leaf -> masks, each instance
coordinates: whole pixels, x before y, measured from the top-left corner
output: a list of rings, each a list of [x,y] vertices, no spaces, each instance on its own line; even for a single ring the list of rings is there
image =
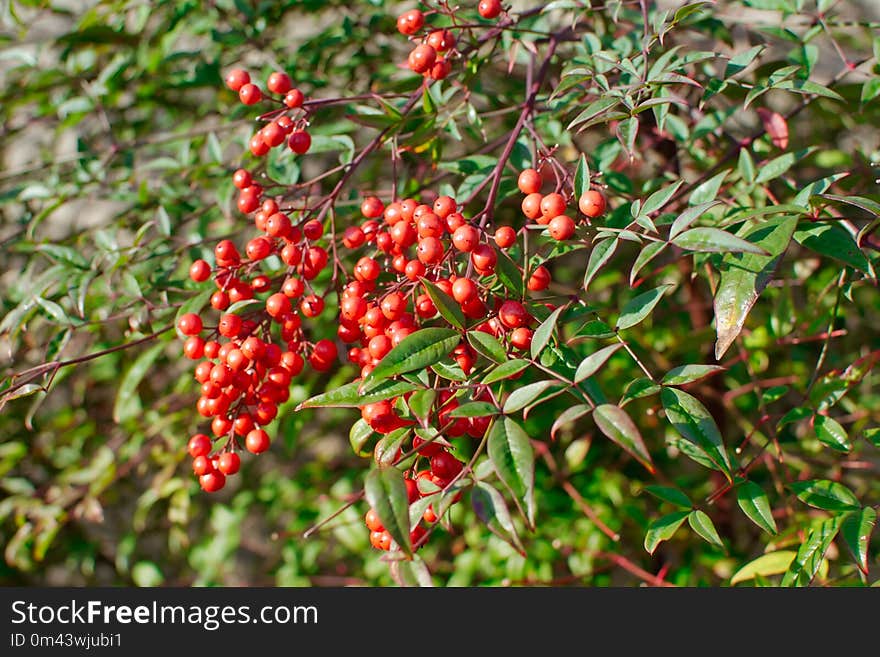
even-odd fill
[[[35,246],[34,250],[47,255],[53,259],[80,269],[86,270],[89,269],[89,263],[81,253],[73,248],[51,243],[43,243]]]
[[[522,409],[528,405],[549,389],[562,387],[559,382],[551,380],[545,380],[532,383],[514,390],[508,397],[504,404],[503,410],[505,414],[513,413]]]
[[[488,373],[486,375],[481,382],[483,384],[490,384],[502,380],[510,378],[530,366],[532,362],[522,359],[513,359],[501,364],[497,366]]]
[[[564,426],[588,414],[593,410],[592,407],[582,404],[566,408],[555,420],[551,428],[551,440],[555,440],[557,432]]]
[[[467,339],[470,344],[478,353],[491,360],[497,363],[502,363],[508,360],[506,352],[502,344],[492,335],[483,331],[476,330],[467,332]]]
[[[817,439],[835,450],[846,453],[853,449],[849,442],[847,432],[837,421],[830,417],[822,415],[815,415],[813,421],[813,426]]]
[[[680,188],[684,181],[680,180],[674,184],[661,189],[651,194],[645,201],[640,210],[640,214],[649,215],[662,209]]]
[[[495,273],[499,281],[514,297],[522,298],[525,292],[523,280],[523,273],[506,252],[498,249]]]
[[[487,452],[498,476],[516,498],[524,502],[526,517],[530,526],[534,526],[534,480],[535,458],[529,437],[519,425],[508,417],[494,422],[489,432],[487,443]]]
[[[670,370],[664,376],[661,382],[663,385],[676,386],[694,382],[717,372],[726,370],[723,366],[713,365],[689,364],[676,367]]]
[[[688,201],[690,205],[696,206],[714,201],[726,176],[728,175],[728,171],[722,171],[722,172],[705,181],[695,188],[691,194]]]
[[[570,123],[566,129],[569,130],[578,125],[590,121],[620,103],[620,99],[609,96],[604,96],[599,99],[587,105]]]
[[[643,377],[630,382],[622,395],[620,405],[623,406],[633,400],[645,397],[660,392],[661,387],[649,379]]]
[[[630,274],[629,282],[632,287],[638,273],[653,259],[663,251],[667,247],[667,242],[650,242],[642,248],[632,267]]]
[[[435,401],[437,397],[437,391],[433,389],[425,389],[416,391],[407,399],[407,403],[414,416],[421,420],[427,421],[431,413]]]
[[[816,508],[834,512],[855,510],[861,507],[858,499],[849,488],[840,483],[827,480],[806,480],[788,484],[788,488],[792,490],[801,501]]]
[[[534,360],[537,358],[549,342],[555,329],[557,320],[561,314],[566,308],[566,306],[560,306],[553,311],[538,327],[533,334],[531,344],[531,356]]]
[[[820,198],[857,207],[875,216],[880,216],[880,203],[868,198],[857,196],[842,196],[830,194],[819,194]]]
[[[479,519],[484,523],[491,532],[514,547],[521,555],[525,556],[525,550],[518,536],[510,513],[503,497],[497,489],[482,481],[477,483],[471,494],[471,501],[474,511]]]
[[[709,543],[724,548],[723,544],[711,518],[704,512],[700,510],[694,510],[689,514],[688,519],[689,525],[698,535]]]
[[[866,256],[859,248],[853,237],[843,228],[835,223],[812,223],[808,228],[796,231],[793,237],[800,244],[822,255],[827,256],[852,267],[869,275],[873,275],[873,270]]]
[[[585,289],[588,289],[591,282],[598,273],[600,269],[613,255],[617,247],[618,241],[616,238],[607,238],[595,243],[592,248],[585,273],[585,276],[583,285]]]
[[[722,472],[731,480],[732,474],[732,465],[723,443],[722,437],[714,419],[699,400],[687,393],[678,389],[664,387],[661,392],[661,400],[668,419],[681,436],[701,449],[712,462],[716,468]]]
[[[593,414],[597,426],[603,434],[621,447],[643,465],[652,474],[655,470],[651,458],[638,429],[624,409],[618,406],[603,403],[595,408]]]
[[[409,503],[403,472],[394,467],[378,467],[371,470],[366,477],[364,487],[365,495],[368,503],[378,516],[382,524],[393,539],[407,555],[413,555],[410,540]]]
[[[449,417],[454,418],[459,418],[482,417],[495,415],[500,412],[493,404],[483,401],[473,401],[461,405],[454,409],[449,413]]]
[[[672,243],[684,249],[700,252],[729,253],[752,253],[762,255],[768,255],[765,250],[754,244],[720,229],[709,227],[697,227],[686,231],[677,236]]]
[[[430,366],[431,370],[437,374],[442,378],[450,381],[463,382],[467,381],[467,375],[465,375],[461,367],[456,363],[449,363],[440,361]]]
[[[724,78],[729,79],[746,69],[765,48],[767,46],[761,45],[757,45],[746,51],[738,53],[727,62],[724,73]]]
[[[745,481],[736,490],[738,504],[747,517],[759,527],[774,536],[777,532],[777,526],[770,507],[769,501],[766,494],[762,488],[753,482]]]
[[[693,509],[693,503],[686,494],[675,488],[655,485],[649,485],[643,489],[656,497],[671,504],[687,509]]]
[[[765,554],[753,560],[738,570],[732,577],[730,581],[731,586],[759,577],[764,577],[776,575],[786,572],[796,555],[796,551],[780,550]]]
[[[584,193],[590,189],[590,171],[586,156],[582,153],[579,159],[574,178],[574,192],[576,198],[580,198]]]
[[[674,220],[670,229],[669,238],[672,242],[676,236],[677,236],[688,228],[695,221],[713,207],[721,203],[720,201],[710,200],[710,201],[698,204],[685,210],[680,214]]]
[[[34,300],[46,313],[46,314],[57,322],[63,324],[70,324],[72,320],[68,318],[63,308],[57,303],[39,296],[36,296]]]
[[[419,587],[426,588],[433,587],[433,582],[430,571],[424,561],[419,557],[414,555],[412,559],[401,559],[393,560],[389,566],[389,570],[392,577],[398,584],[404,587]]]
[[[689,510],[671,513],[663,516],[651,522],[646,533],[644,544],[646,550],[649,554],[653,554],[657,547],[661,542],[670,539],[690,514]]]
[[[361,418],[353,423],[349,431],[349,441],[353,451],[359,457],[367,458],[372,456],[372,449],[368,449],[367,445],[374,434],[373,430],[365,420]]]
[[[355,407],[374,402],[392,398],[423,387],[406,381],[382,381],[365,392],[360,392],[361,382],[356,381],[312,397],[306,400],[297,406],[297,410],[308,408],[329,407]]]
[[[841,519],[838,515],[827,519],[820,524],[813,527],[810,531],[782,579],[781,585],[785,587],[790,586],[805,586],[809,585],[819,568],[828,548],[840,529]]]
[[[866,574],[868,573],[868,550],[870,538],[877,520],[877,512],[871,507],[865,507],[859,512],[849,514],[842,523],[841,532],[848,548],[852,554],[859,568]]]
[[[790,169],[795,163],[806,155],[809,151],[798,151],[784,154],[768,161],[759,167],[755,180],[755,184],[762,184],[771,181],[780,176]]]
[[[728,254],[724,256],[720,267],[721,273],[714,301],[717,339],[715,349],[716,360],[721,358],[742,330],[749,312],[759,296],[769,283],[780,258],[787,248],[797,223],[796,217],[781,217],[768,220],[757,226],[745,229],[740,236],[764,249],[769,255],[743,254]]]
[[[667,290],[673,286],[665,284],[637,296],[625,304],[617,321],[616,330],[624,330],[635,326],[645,319],[652,311]]]
[[[601,367],[616,351],[624,346],[623,343],[618,342],[607,346],[586,357],[579,365],[574,377],[574,382],[578,383],[589,377],[594,375]]]
[[[114,422],[120,424],[139,415],[142,409],[140,399],[137,394],[137,388],[165,347],[166,343],[160,343],[152,346],[137,357],[120,381],[113,411]]]
[[[407,336],[386,355],[382,359],[365,379],[365,384],[427,367],[447,358],[452,351],[461,341],[461,334],[455,330],[443,328],[426,328],[417,331]]]
[[[433,283],[425,278],[419,278],[425,288],[426,292],[442,317],[452,325],[459,329],[464,329],[466,324],[466,320],[459,304],[442,290]]]
[[[603,339],[615,336],[615,334],[612,328],[606,323],[600,320],[592,320],[587,322],[576,331],[576,336],[597,339]]]

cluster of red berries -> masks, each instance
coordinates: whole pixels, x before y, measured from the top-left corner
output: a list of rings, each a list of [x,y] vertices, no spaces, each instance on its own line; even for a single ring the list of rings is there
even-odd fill
[[[266,83],[266,91],[281,97],[282,107],[269,113],[266,118],[271,119],[250,139],[249,148],[252,154],[259,157],[267,154],[271,148],[279,146],[286,142],[291,151],[297,154],[305,154],[311,146],[311,137],[307,130],[307,112],[303,109],[304,95],[300,90],[293,87],[292,79],[284,72],[277,71],[270,74]],[[259,86],[251,82],[250,74],[242,69],[232,69],[224,80],[229,89],[238,92],[240,101],[246,105],[255,105],[266,97]]]
[[[526,218],[546,227],[550,236],[559,241],[569,240],[576,234],[577,222],[566,213],[568,205],[565,196],[555,191],[545,195],[541,193],[543,177],[536,169],[528,168],[521,172],[517,181],[518,188],[525,195],[521,204],[522,211]],[[604,213],[606,205],[604,197],[598,190],[589,189],[582,194],[578,202],[579,209],[587,218],[595,218]]]
[[[407,65],[414,72],[434,80],[442,80],[451,72],[450,58],[455,55],[456,36],[450,29],[444,28],[425,31],[426,16],[422,11],[414,9],[402,13],[397,20],[397,28],[400,33],[409,37],[416,37],[418,41],[407,57]],[[478,12],[483,18],[492,19],[498,17],[502,12],[503,8],[500,0],[481,0],[478,5]]]

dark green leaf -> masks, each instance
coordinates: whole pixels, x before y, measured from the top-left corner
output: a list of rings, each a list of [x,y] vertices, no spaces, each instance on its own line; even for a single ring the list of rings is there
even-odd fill
[[[589,377],[594,375],[611,356],[619,349],[623,347],[622,343],[618,342],[607,346],[586,357],[579,365],[575,374],[574,381],[578,383]]]
[[[605,112],[619,104],[619,99],[609,96],[605,96],[587,105],[570,123],[566,129],[569,130],[576,126],[589,121],[600,116]]]
[[[353,452],[358,456],[367,458],[372,456],[372,449],[367,446],[374,433],[372,429],[366,421],[360,418],[351,426],[349,433],[349,439]]]
[[[644,397],[660,392],[661,387],[649,379],[645,378],[640,378],[633,381],[627,386],[621,399],[620,405],[623,406],[630,401]]]
[[[417,418],[421,420],[428,420],[438,393],[433,389],[417,390],[408,398],[407,403],[413,414]]]
[[[616,325],[617,330],[624,330],[635,326],[645,319],[659,302],[671,285],[662,285],[647,292],[641,294],[630,300],[622,309]]]
[[[834,512],[855,510],[861,507],[858,499],[849,488],[840,483],[827,480],[807,480],[794,482],[787,485],[801,501],[816,508]]]
[[[369,505],[375,511],[386,530],[405,554],[412,555],[410,539],[409,508],[408,496],[403,473],[395,467],[379,467],[371,470],[366,478],[364,488],[366,498]]]
[[[423,387],[406,381],[382,381],[365,392],[360,392],[361,382],[352,382],[313,397],[301,403],[296,409],[326,407],[355,407],[381,400],[389,399]]]
[[[777,534],[777,526],[771,510],[767,495],[761,487],[750,481],[746,481],[737,487],[737,500],[738,504],[747,517],[759,527],[772,535]]]
[[[433,283],[425,278],[420,279],[425,288],[426,292],[443,318],[453,326],[463,330],[466,324],[466,320],[459,304],[442,290]]]
[[[525,515],[530,526],[534,526],[534,478],[535,458],[529,437],[519,425],[508,417],[494,422],[489,432],[487,444],[487,452],[499,478],[510,490],[516,498],[525,504]]]
[[[499,410],[491,403],[483,401],[473,401],[461,405],[450,412],[448,417],[457,418],[484,417],[498,414]]]
[[[693,503],[686,494],[677,489],[664,486],[650,485],[645,487],[645,490],[660,499],[676,506],[687,509],[693,509]]]
[[[629,281],[632,286],[638,274],[649,262],[663,251],[667,247],[667,242],[650,242],[642,248],[631,269]]]
[[[813,422],[813,426],[816,436],[821,442],[838,451],[846,453],[850,451],[852,447],[849,442],[847,432],[837,421],[830,417],[822,415],[815,415]]]
[[[469,343],[478,353],[497,363],[502,363],[508,360],[506,352],[502,344],[491,334],[479,330],[467,332],[467,338]]]
[[[843,522],[841,529],[843,537],[859,568],[866,574],[868,573],[868,551],[869,543],[877,518],[877,512],[871,507],[865,507],[860,511],[849,514]]]
[[[581,154],[575,174],[574,179],[574,192],[576,198],[580,198],[584,193],[590,189],[590,172],[588,162],[585,154]]]
[[[638,429],[624,409],[610,404],[602,404],[595,408],[593,414],[597,427],[610,439],[621,447],[641,463],[650,472],[654,473],[654,467],[649,453]]]
[[[810,531],[782,580],[782,586],[805,586],[809,585],[819,568],[828,548],[840,529],[841,521],[840,516],[834,516],[813,527]]]
[[[532,337],[531,346],[531,355],[533,359],[537,358],[549,342],[556,327],[557,320],[561,314],[566,308],[566,306],[560,306],[553,311],[539,326],[535,331]]]
[[[480,383],[488,384],[507,379],[522,371],[531,365],[530,361],[522,359],[514,359],[501,364],[492,369],[483,379]]]
[[[519,268],[503,250],[498,250],[498,257],[495,271],[498,279],[508,292],[517,298],[522,298],[525,292],[523,280],[523,273]]]
[[[732,464],[724,446],[720,432],[714,419],[699,400],[685,392],[674,388],[664,388],[661,392],[661,398],[667,417],[678,432],[687,440],[700,448],[714,464],[715,468],[723,472],[730,479],[732,475]]]
[[[854,239],[845,229],[835,223],[814,223],[804,229],[796,231],[793,237],[800,244],[822,255],[830,257],[867,274],[872,275],[872,268],[867,258],[859,248]]]
[[[673,239],[672,243],[684,249],[700,252],[731,253],[752,253],[762,255],[767,255],[766,251],[757,245],[719,229],[710,227],[697,227],[685,231]]]
[[[681,385],[693,382],[704,378],[716,372],[722,371],[726,368],[715,365],[710,365],[690,364],[673,368],[666,373],[661,382],[664,385]]]
[[[503,497],[499,491],[485,482],[478,482],[471,494],[471,502],[477,516],[487,527],[494,534],[507,542],[522,555],[525,556],[525,551],[518,536],[511,516]]]
[[[365,380],[366,385],[380,380],[433,365],[448,357],[461,340],[461,335],[458,331],[442,328],[424,328],[407,336],[387,354],[381,360]]]

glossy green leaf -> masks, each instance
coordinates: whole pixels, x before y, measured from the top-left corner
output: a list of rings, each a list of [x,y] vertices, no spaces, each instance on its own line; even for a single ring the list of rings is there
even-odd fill
[[[852,449],[846,430],[837,421],[830,417],[822,415],[816,415],[813,419],[813,426],[815,434],[819,441],[838,451],[846,453]]]
[[[617,330],[624,330],[635,326],[645,319],[652,311],[662,298],[671,285],[662,285],[658,287],[637,296],[626,303],[622,309],[616,325]]]
[[[365,392],[360,391],[361,383],[356,381],[314,396],[298,405],[297,410],[305,408],[332,407],[355,407],[398,396],[423,387],[406,381],[382,381]]]
[[[525,550],[517,534],[514,523],[504,498],[497,489],[484,482],[478,482],[471,494],[471,501],[474,511],[479,519],[483,522],[492,533],[508,543],[522,555],[525,556]]]
[[[725,369],[724,367],[713,365],[689,364],[673,368],[666,373],[661,382],[664,385],[682,385],[699,380]]]
[[[631,401],[658,393],[661,389],[661,387],[649,379],[643,377],[635,380],[630,383],[625,390],[621,398],[620,405],[623,406]]]
[[[522,298],[525,292],[525,288],[523,280],[523,272],[513,261],[505,251],[499,249],[496,266],[495,273],[499,281],[512,296],[518,298]]]
[[[567,126],[567,131],[581,124],[587,123],[603,114],[620,103],[619,99],[611,96],[605,96],[588,104]]]
[[[860,509],[859,500],[851,490],[841,483],[828,480],[807,480],[794,482],[787,485],[801,501],[816,508],[834,512]]]
[[[557,321],[559,317],[565,310],[567,306],[560,306],[553,311],[538,327],[534,332],[532,337],[530,351],[533,359],[537,358],[550,341],[555,330]]]
[[[534,499],[534,483],[535,455],[529,437],[519,425],[510,418],[504,418],[493,423],[488,435],[487,452],[499,478],[518,500],[524,504],[525,516],[530,526],[534,525],[535,504]]]
[[[871,507],[864,507],[860,511],[849,514],[842,523],[841,533],[847,546],[860,569],[866,574],[868,573],[868,551],[870,539],[877,520],[877,511]]]
[[[461,335],[458,331],[442,328],[425,328],[408,335],[381,360],[366,379],[364,383],[369,384],[383,379],[430,366],[448,357],[461,340]]]
[[[782,579],[782,586],[806,586],[810,584],[820,567],[826,551],[838,533],[842,520],[838,515],[813,526]]]
[[[689,514],[688,519],[689,524],[694,531],[702,538],[710,544],[723,548],[723,544],[712,520],[706,513],[700,510],[694,510]]]
[[[426,292],[443,318],[453,326],[460,329],[464,328],[466,324],[466,320],[459,304],[451,297],[433,283],[425,278],[421,278],[420,280]]]
[[[389,567],[391,575],[398,584],[404,587],[412,587],[429,588],[434,586],[432,577],[427,565],[419,556],[415,555],[410,559],[398,559],[391,562]]]
[[[474,401],[462,404],[449,413],[449,417],[456,418],[484,417],[498,414],[499,410],[491,403],[483,401]]]
[[[738,570],[732,577],[730,582],[731,586],[759,577],[765,577],[782,574],[786,572],[797,554],[795,551],[781,550],[765,554],[753,560]]]
[[[607,404],[603,404],[596,407],[592,413],[597,426],[603,434],[621,447],[642,464],[650,472],[654,473],[654,466],[649,453],[638,429],[624,409],[618,406]]]
[[[426,420],[430,417],[437,395],[437,391],[433,389],[416,390],[408,399],[407,403],[414,416],[421,420]]]
[[[594,375],[611,356],[618,350],[625,345],[619,342],[607,346],[586,357],[579,365],[575,374],[574,381],[578,383],[589,377]]]
[[[588,414],[592,411],[592,407],[583,404],[579,404],[565,409],[555,420],[551,428],[551,440],[555,440],[558,432],[563,426],[567,425]]]
[[[839,225],[832,223],[821,222],[812,224],[805,228],[795,232],[793,237],[795,241],[817,253],[827,256],[872,276],[873,270],[865,254],[861,251],[852,235]]]
[[[798,220],[793,217],[780,217],[766,220],[757,226],[745,229],[740,236],[764,249],[770,255],[742,254],[728,254],[723,257],[720,269],[720,279],[715,295],[714,304],[717,338],[715,350],[716,360],[721,358],[742,330],[749,312],[761,293],[769,283],[780,257],[787,249]]]
[[[412,555],[410,539],[409,502],[403,473],[395,467],[379,467],[371,470],[366,477],[364,487],[365,495],[368,503],[375,511],[386,530],[405,554]]]
[[[667,242],[649,242],[641,250],[635,260],[630,273],[629,282],[632,286],[638,274],[646,265],[663,251],[667,247]]]
[[[504,413],[509,414],[521,410],[537,399],[548,390],[555,388],[560,388],[562,384],[554,380],[545,380],[536,382],[517,388],[511,392],[503,406]]]
[[[499,340],[492,335],[483,331],[468,331],[467,338],[469,343],[478,353],[491,360],[497,363],[502,363],[508,360],[506,352]]]
[[[590,171],[588,162],[585,154],[581,154],[575,173],[574,180],[574,192],[576,198],[580,198],[584,193],[590,189]]]
[[[489,384],[507,379],[521,372],[531,365],[530,361],[522,359],[514,359],[498,365],[488,372],[480,383]]]
[[[371,438],[375,435],[373,430],[365,420],[359,418],[352,425],[349,431],[349,441],[353,451],[357,456],[367,458],[372,456],[372,449],[368,447]]]
[[[643,489],[661,500],[685,509],[692,509],[694,505],[688,496],[680,490],[671,487],[654,485],[649,485]]]
[[[606,238],[594,243],[591,250],[585,274],[583,285],[585,289],[589,289],[589,286],[593,279],[599,272],[603,265],[608,262],[613,255],[617,247],[619,239],[613,238]]]
[[[761,487],[750,481],[745,481],[736,488],[738,505],[749,519],[762,529],[772,535],[777,534],[777,527],[767,495]]]
[[[715,468],[726,474],[729,480],[732,476],[733,466],[725,448],[720,432],[714,419],[702,403],[697,399],[684,391],[666,387],[661,392],[661,398],[667,417],[679,434],[687,440],[700,448],[713,463]]]
[[[644,544],[645,550],[652,555],[661,542],[670,539],[690,514],[689,510],[671,513],[661,517],[651,522],[646,533]]]
[[[683,232],[672,239],[672,243],[683,249],[700,252],[729,253],[750,253],[762,255],[767,255],[765,250],[754,244],[720,229],[709,227],[696,227]]]

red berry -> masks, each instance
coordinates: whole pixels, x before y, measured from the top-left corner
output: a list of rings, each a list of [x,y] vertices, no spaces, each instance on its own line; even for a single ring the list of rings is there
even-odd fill
[[[566,215],[558,215],[551,220],[548,225],[548,229],[550,236],[559,241],[564,241],[569,239],[575,234],[575,223],[573,219]]]
[[[523,305],[519,302],[512,300],[508,300],[503,303],[499,309],[498,314],[499,319],[503,325],[509,328],[517,328],[523,326],[528,322],[529,316]]]
[[[543,197],[540,204],[541,216],[537,219],[538,223],[546,225],[554,218],[564,213],[566,209],[566,205],[564,197],[560,194],[554,192]]]
[[[249,171],[242,169],[237,169],[233,175],[233,184],[237,189],[242,190],[252,184],[252,177]]]
[[[536,269],[528,279],[527,286],[530,291],[540,291],[546,289],[549,285],[551,278],[548,270],[542,265],[536,268]]]
[[[480,0],[478,7],[478,12],[483,18],[490,19],[495,18],[500,15],[502,9],[501,0]]]
[[[405,35],[410,36],[418,32],[424,26],[424,14],[418,10],[414,9],[405,12],[398,17],[397,22],[397,28],[400,33]]]
[[[370,219],[375,219],[381,217],[385,209],[384,205],[380,199],[374,196],[368,196],[363,201],[361,205],[361,212],[364,217]]]
[[[434,475],[441,479],[448,481],[455,477],[462,470],[463,464],[450,453],[446,451],[441,451],[430,458],[431,470]]]
[[[501,226],[496,229],[494,237],[496,244],[499,248],[506,249],[514,244],[516,240],[516,232],[511,226]]]
[[[437,52],[444,52],[454,47],[456,40],[452,32],[445,29],[432,31],[427,37],[426,44]]]
[[[582,213],[588,217],[593,218],[598,217],[604,213],[606,208],[606,201],[603,195],[598,190],[586,190],[579,199],[579,208]]]
[[[479,243],[479,230],[472,226],[468,225],[464,225],[455,230],[452,237],[452,242],[456,249],[463,252],[471,252]]]
[[[248,451],[254,454],[258,454],[266,451],[270,445],[270,439],[266,431],[262,429],[253,429],[247,433],[245,440],[245,446]]]
[[[225,477],[223,473],[214,471],[204,474],[199,477],[199,483],[202,489],[207,492],[216,492],[222,489],[225,484]]]
[[[240,468],[240,458],[235,452],[226,452],[221,454],[218,460],[218,470],[226,475],[231,475],[237,473]]]
[[[536,192],[527,195],[522,201],[521,208],[524,215],[529,219],[536,220],[541,216],[541,204],[543,198],[541,194]]]
[[[522,171],[519,176],[517,182],[519,190],[523,193],[527,195],[540,192],[542,181],[541,175],[534,168],[529,168]]]
[[[298,154],[303,154],[307,152],[311,145],[311,138],[308,132],[302,130],[298,130],[291,133],[288,143],[289,148],[294,152]]]
[[[288,108],[293,109],[301,107],[304,101],[304,95],[299,89],[292,89],[286,93],[284,103]]]
[[[278,94],[284,94],[292,88],[292,82],[290,77],[286,73],[277,71],[269,75],[266,86],[269,91]]]
[[[244,69],[233,69],[226,75],[225,82],[226,86],[233,91],[239,92],[242,87],[250,82],[250,76]]]
[[[239,97],[241,102],[246,105],[253,105],[262,100],[262,93],[258,86],[251,83],[246,83],[239,90]]]
[[[196,259],[191,265],[189,272],[190,278],[195,282],[203,282],[210,278],[211,272],[211,267],[204,259]]]
[[[432,67],[436,59],[437,52],[431,45],[425,44],[420,44],[409,53],[408,60],[408,65],[411,70],[417,73],[424,73]]]
[[[188,451],[191,457],[195,458],[209,454],[212,446],[211,440],[206,434],[198,433],[191,437],[188,443]]]
[[[182,315],[178,321],[178,328],[183,335],[191,336],[200,333],[203,327],[201,318],[196,313],[187,313]]]

